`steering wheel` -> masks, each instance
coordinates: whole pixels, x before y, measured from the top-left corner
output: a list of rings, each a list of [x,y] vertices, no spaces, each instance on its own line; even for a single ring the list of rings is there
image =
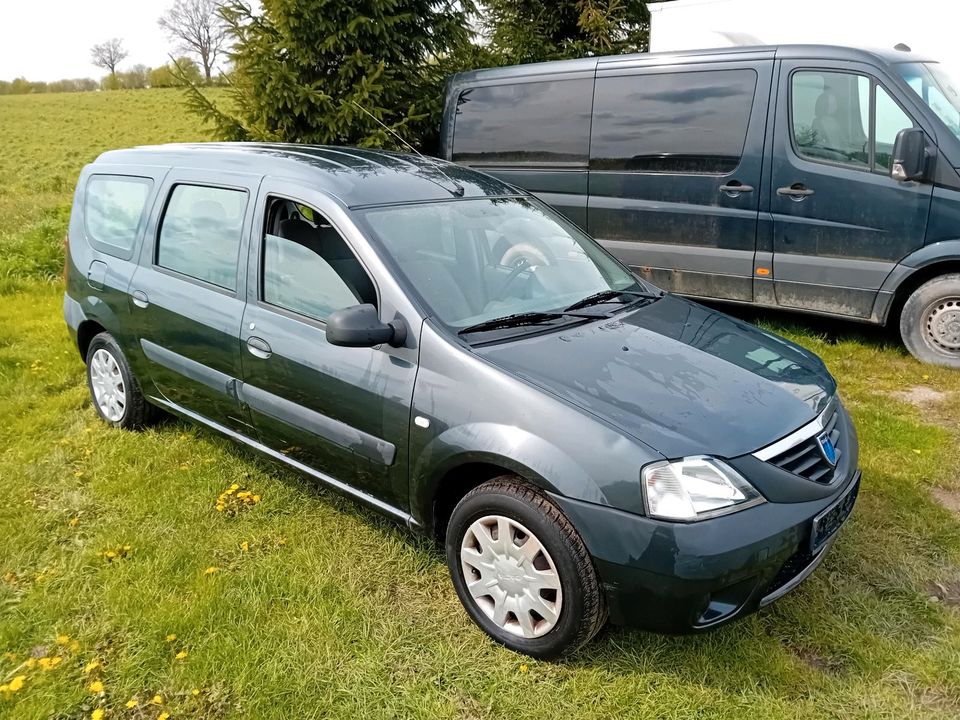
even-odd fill
[[[505,279],[493,299],[496,300],[505,300],[507,292],[511,287],[516,279],[523,271],[531,270],[535,267],[529,263],[524,256],[517,258],[511,271]]]

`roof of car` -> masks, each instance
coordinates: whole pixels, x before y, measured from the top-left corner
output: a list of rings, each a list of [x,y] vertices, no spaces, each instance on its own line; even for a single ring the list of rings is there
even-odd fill
[[[873,49],[826,45],[796,45],[739,46],[652,53],[641,53],[581,58],[467,71],[456,75],[455,85],[459,85],[474,81],[493,80],[505,77],[511,77],[588,72],[607,67],[681,64],[698,61],[710,61],[731,60],[745,61],[781,58],[801,59],[810,58],[852,61],[878,61],[882,63],[929,62],[934,60],[909,51],[892,48],[886,49]]]
[[[349,207],[470,197],[517,195],[524,192],[491,176],[438,159],[377,149],[276,143],[227,143],[212,142],[147,146],[105,152],[96,159],[97,164],[164,167],[210,171],[212,181],[217,180],[217,174],[237,173],[274,176],[293,180],[334,196]]]

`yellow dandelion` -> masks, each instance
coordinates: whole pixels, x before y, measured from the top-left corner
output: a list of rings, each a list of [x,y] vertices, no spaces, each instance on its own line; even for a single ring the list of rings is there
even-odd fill
[[[32,657],[31,657],[26,660],[25,665],[28,669],[31,669],[35,667],[37,663],[37,659]]]
[[[169,720],[170,716],[171,715],[167,712],[162,712],[162,713],[158,715],[157,720]]]
[[[193,697],[199,696],[200,692],[200,690],[196,688],[194,688],[191,693]]]
[[[85,473],[82,471],[79,470],[74,472],[74,476],[77,478],[79,478],[83,477]]]
[[[259,495],[253,495],[252,499],[255,504],[260,502],[261,498],[261,496]]]
[[[80,645],[78,641],[75,640],[70,643],[70,649],[72,652],[76,652],[80,650]]]
[[[74,517],[70,519],[68,523],[70,527],[76,527],[79,523],[79,519],[78,517]]]
[[[97,708],[92,712],[90,716],[91,720],[103,720],[105,714],[103,708]]]
[[[57,635],[56,640],[57,644],[62,645],[67,645],[70,641],[70,637],[67,635]]]
[[[97,660],[93,660],[85,664],[83,670],[84,674],[89,674],[93,672],[101,667],[101,663]]]
[[[219,512],[223,512],[225,508],[226,507],[222,504],[217,504],[216,507],[216,511]]]
[[[47,657],[39,659],[39,665],[43,671],[48,671],[53,669],[59,665],[62,661],[62,657],[58,656],[51,658]]]
[[[157,695],[154,695],[150,702],[151,704],[156,705],[162,705],[163,703],[163,699],[161,695],[159,694],[155,694]]]
[[[204,572],[207,575],[211,575],[217,573],[219,569],[214,566],[212,566],[207,568]]]
[[[138,703],[137,699],[133,698],[132,699],[128,701],[124,706],[128,709],[132,709],[137,707],[139,703]]]
[[[167,643],[168,642],[173,642],[177,639],[177,635],[173,633],[167,635],[165,639]]]
[[[188,651],[182,650],[181,651],[177,653],[175,657],[177,660],[181,660],[185,659],[188,655]]]
[[[249,551],[249,542],[245,541],[240,544],[240,549],[245,553]]]
[[[27,676],[22,675],[18,675],[13,678],[7,686],[9,692],[16,692],[20,690],[24,685]]]
[[[104,686],[102,682],[97,679],[89,684],[88,689],[91,693],[97,694],[104,691]]]
[[[525,664],[521,664],[519,667],[519,671],[522,673],[526,673],[528,670],[528,666]]]

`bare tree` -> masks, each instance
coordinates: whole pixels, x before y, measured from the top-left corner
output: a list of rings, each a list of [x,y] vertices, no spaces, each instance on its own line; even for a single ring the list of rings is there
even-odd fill
[[[228,37],[228,27],[218,11],[221,4],[220,0],[177,0],[173,6],[158,20],[158,24],[173,40],[178,41],[178,49],[183,52],[195,54],[200,59],[207,81],[211,80],[211,73],[217,57],[220,53]]]
[[[117,38],[113,38],[103,43],[95,45],[91,48],[91,59],[94,65],[108,69],[111,75],[116,74],[116,68],[128,55],[127,51],[123,49],[121,40]]]

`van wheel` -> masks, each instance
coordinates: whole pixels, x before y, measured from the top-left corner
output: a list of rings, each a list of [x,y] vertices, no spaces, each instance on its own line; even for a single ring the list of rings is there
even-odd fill
[[[467,494],[453,511],[446,533],[446,558],[456,591],[463,605],[474,621],[496,641],[514,650],[534,657],[548,659],[571,653],[588,642],[604,624],[607,614],[605,599],[592,561],[582,540],[570,522],[545,494],[512,476],[503,476],[484,483]]]
[[[960,368],[960,274],[949,274],[930,280],[915,290],[904,305],[900,321],[900,329],[903,342],[911,354],[922,362],[956,368]]]
[[[109,333],[104,332],[95,336],[90,343],[86,357],[88,386],[94,407],[101,418],[113,426],[128,429],[141,428],[153,422],[157,415],[156,409],[146,401],[122,351]]]

